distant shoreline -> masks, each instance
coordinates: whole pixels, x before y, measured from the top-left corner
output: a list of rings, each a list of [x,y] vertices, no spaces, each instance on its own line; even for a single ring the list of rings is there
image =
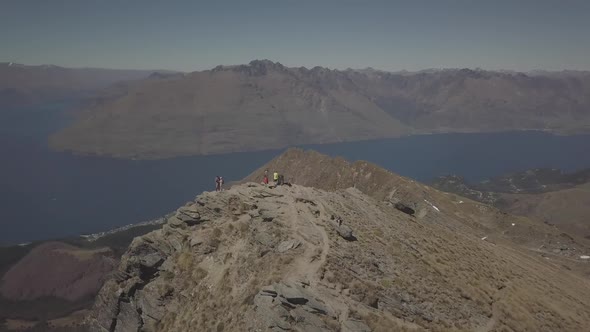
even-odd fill
[[[377,141],[401,139],[411,137],[441,135],[495,134],[528,132],[533,133],[541,133],[564,137],[571,136],[583,136],[590,135],[590,128],[583,130],[568,132],[562,130],[546,129],[516,129],[494,130],[479,130],[475,129],[455,130],[428,131],[397,135],[393,135],[389,137],[362,139],[345,139],[338,141],[314,143],[299,144],[276,147],[261,148],[257,146],[249,148],[224,150],[217,152],[166,154],[128,154],[96,153],[85,151],[59,147],[54,144],[47,145],[51,151],[59,153],[64,153],[79,157],[100,158],[106,158],[119,160],[142,161],[148,161],[169,160],[179,158],[218,156],[239,153],[266,152],[276,151],[280,152],[292,147],[296,147],[307,148],[313,146],[327,146],[336,144],[351,143],[357,143]]]
[[[150,226],[162,225],[166,222],[167,216],[154,219],[137,223],[125,225],[112,229],[95,233],[87,234],[82,234],[75,236],[53,239],[49,239],[30,241],[23,242],[15,244],[1,244],[0,248],[22,247],[26,247],[32,245],[36,245],[47,242],[56,241],[64,241],[64,240],[77,238],[82,239],[90,243],[98,240],[106,236],[123,232],[139,227]]]

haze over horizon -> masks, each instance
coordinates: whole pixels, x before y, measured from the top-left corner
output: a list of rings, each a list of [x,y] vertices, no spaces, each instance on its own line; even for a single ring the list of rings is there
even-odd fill
[[[481,68],[491,70],[590,70],[590,1],[497,1],[493,3],[466,1],[431,2],[427,1],[375,1],[368,4],[354,1],[292,2],[261,1],[204,3],[192,1],[175,1],[169,4],[150,1],[101,2],[67,1],[38,2],[26,1],[6,1],[0,14],[0,54],[0,61],[34,64],[51,64],[68,67],[95,67],[129,69],[165,69],[185,71],[204,70],[217,66],[247,63],[254,59],[270,59],[290,67],[307,66],[321,66],[338,69],[371,67],[391,71],[436,68]]]

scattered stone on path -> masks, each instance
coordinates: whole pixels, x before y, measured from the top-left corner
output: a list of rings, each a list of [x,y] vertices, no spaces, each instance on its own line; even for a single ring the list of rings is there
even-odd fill
[[[348,241],[356,241],[357,239],[353,234],[353,233],[352,229],[348,226],[343,224],[341,224],[341,220],[339,221],[338,219],[334,221],[330,221],[330,223],[341,237]]]
[[[298,248],[301,244],[302,243],[298,240],[292,239],[293,240],[289,240],[281,242],[278,246],[277,249],[278,252],[283,253],[289,250]]]
[[[314,206],[318,205],[313,201],[308,199],[302,198],[297,198],[296,197],[295,202],[299,202],[309,204],[313,206]]]

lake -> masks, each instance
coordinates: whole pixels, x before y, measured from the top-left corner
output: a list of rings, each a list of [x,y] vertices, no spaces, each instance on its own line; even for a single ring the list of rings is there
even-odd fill
[[[209,156],[186,157],[152,161],[140,161],[78,156],[47,150],[46,135],[67,123],[58,106],[45,109],[29,110],[23,112],[0,112],[0,153],[2,157],[0,171],[0,244],[11,244],[101,231],[162,216],[193,198],[202,191],[214,189],[214,177],[219,174],[229,181],[241,179],[283,151],[277,150]],[[330,155],[341,156],[349,160],[363,159],[373,162],[402,175],[425,181],[444,174],[459,174],[470,180],[479,180],[507,172],[539,167],[560,168],[569,171],[590,167],[590,135],[556,136],[540,132],[505,132],[507,133],[425,135],[372,141],[305,146]]]

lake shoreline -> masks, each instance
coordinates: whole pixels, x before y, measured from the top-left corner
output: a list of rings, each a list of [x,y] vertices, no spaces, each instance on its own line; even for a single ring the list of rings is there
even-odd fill
[[[5,230],[0,237],[2,243],[21,243],[51,238],[59,238],[87,233],[98,233],[138,222],[160,218],[204,191],[215,190],[214,177],[221,174],[228,183],[241,180],[262,165],[281,153],[284,149],[199,156],[191,156],[152,160],[135,160],[74,155],[50,150],[38,140],[26,136],[0,141],[0,152],[4,156],[3,170],[0,174],[0,212],[4,218],[0,225]],[[398,174],[425,183],[440,175],[453,174],[460,175],[470,182],[511,172],[535,168],[558,168],[567,172],[590,167],[590,135],[558,136],[540,131],[518,131],[520,132],[434,134],[416,135],[390,139],[299,146],[332,156],[339,156],[349,161],[366,160]]]

